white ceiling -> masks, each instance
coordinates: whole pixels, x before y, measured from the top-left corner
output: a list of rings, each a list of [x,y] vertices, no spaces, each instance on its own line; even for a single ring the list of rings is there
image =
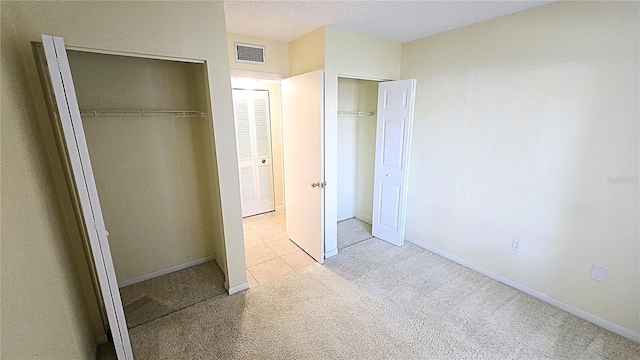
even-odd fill
[[[262,1],[224,0],[227,32],[256,36],[288,42],[317,28],[325,25],[370,35],[402,43],[525,10],[551,2],[552,1],[398,1],[394,0],[380,1]]]

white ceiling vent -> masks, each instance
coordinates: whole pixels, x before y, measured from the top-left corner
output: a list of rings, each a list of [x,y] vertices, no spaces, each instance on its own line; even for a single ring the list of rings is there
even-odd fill
[[[238,43],[234,43],[235,47],[235,56],[236,62],[245,63],[264,65],[266,64],[265,57],[265,48],[264,46],[248,44]]]

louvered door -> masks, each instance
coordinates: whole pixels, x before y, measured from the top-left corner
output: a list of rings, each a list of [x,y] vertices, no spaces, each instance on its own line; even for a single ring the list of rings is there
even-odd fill
[[[243,217],[254,215],[265,212],[271,211],[275,209],[273,185],[273,173],[271,143],[270,117],[268,91],[256,90],[233,90],[234,112],[236,131],[238,154],[242,210]]]

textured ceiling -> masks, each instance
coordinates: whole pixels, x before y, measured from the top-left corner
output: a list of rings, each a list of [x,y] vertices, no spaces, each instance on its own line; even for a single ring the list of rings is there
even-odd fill
[[[323,25],[328,25],[401,43],[521,11],[545,4],[551,1],[370,1],[254,1],[224,0],[227,31],[230,32],[284,41],[290,41]]]

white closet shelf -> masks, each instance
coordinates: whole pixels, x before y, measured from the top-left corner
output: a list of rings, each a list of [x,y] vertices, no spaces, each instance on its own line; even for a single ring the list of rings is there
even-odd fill
[[[176,117],[180,118],[195,117],[207,118],[206,112],[189,110],[95,110],[80,110],[81,117],[161,117]]]
[[[338,111],[338,116],[372,116],[376,113],[375,112],[371,111]]]

